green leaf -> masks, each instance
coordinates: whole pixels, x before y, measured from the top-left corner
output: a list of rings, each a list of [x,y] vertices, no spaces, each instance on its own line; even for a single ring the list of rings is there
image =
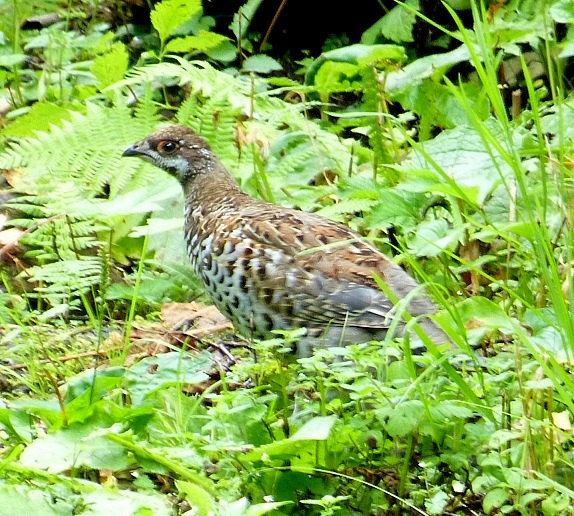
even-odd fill
[[[79,423],[60,430],[53,434],[40,436],[25,449],[20,457],[21,463],[27,467],[41,469],[53,473],[59,473],[82,466],[95,469],[109,469],[113,471],[124,470],[134,463],[124,447],[110,441],[100,434],[103,429],[97,425]]]
[[[200,516],[207,516],[215,513],[215,501],[209,492],[204,489],[200,486],[189,482],[179,480],[181,481],[176,481],[176,485],[180,493],[184,494],[184,498],[195,508],[194,514],[198,514]]]
[[[290,439],[294,441],[301,440],[326,440],[329,436],[331,430],[337,419],[335,416],[326,416],[324,417],[315,417],[303,425]]]
[[[243,5],[242,5],[233,17],[233,21],[229,26],[238,41],[239,41],[245,38],[252,20],[261,4],[263,0],[249,0]]]
[[[9,68],[16,66],[25,62],[29,57],[25,54],[8,54],[6,55],[0,55],[0,67],[4,67]]]
[[[400,103],[405,110],[414,111],[422,117],[427,117],[430,125],[442,128],[451,128],[461,125],[471,125],[472,119],[468,112],[468,107],[462,105],[450,89],[444,85],[428,79],[405,89],[394,97]],[[466,100],[472,109],[474,114],[483,120],[487,119],[490,113],[490,104],[480,88],[473,84],[461,85]]]
[[[435,76],[442,77],[447,70],[451,67],[462,62],[470,60],[470,51],[466,45],[462,45],[454,50],[449,52],[423,57],[409,64],[400,70],[390,72],[384,77],[385,83],[385,88],[388,93],[395,93],[404,88],[409,88],[417,81]]]
[[[426,196],[421,194],[402,190],[387,190],[381,190],[378,195],[378,201],[366,218],[367,229],[385,229],[394,226],[413,226],[415,222],[420,216],[421,211],[427,200]]]
[[[275,71],[282,70],[282,65],[276,60],[271,57],[264,55],[255,55],[251,56],[243,62],[242,68],[243,72],[268,73]]]
[[[142,404],[146,397],[156,390],[184,383],[195,384],[206,381],[210,377],[204,372],[211,367],[210,353],[205,353],[193,358],[187,357],[179,352],[173,352],[143,359],[130,368],[126,373],[127,388],[130,393],[134,407]]]
[[[398,43],[414,41],[413,34],[413,28],[416,22],[416,13],[412,10],[402,5],[397,5],[364,33],[361,39],[361,43],[371,44],[376,42],[376,38],[379,34],[392,41]],[[420,8],[419,0],[406,0],[405,4],[417,10]]]
[[[487,493],[483,500],[483,507],[486,514],[491,514],[494,509],[498,509],[504,505],[510,498],[510,494],[508,489],[498,488],[494,488]]]
[[[157,516],[169,516],[173,514],[171,504],[166,496],[136,492],[126,489],[114,491],[107,489],[100,489],[90,492],[82,492],[82,514],[87,516],[110,515]]]
[[[11,123],[1,130],[1,135],[20,138],[33,136],[36,131],[47,131],[51,125],[62,125],[62,121],[71,120],[72,116],[72,110],[77,111],[84,111],[84,107],[77,104],[67,103],[56,104],[49,102],[36,102],[28,109],[26,113],[11,121]]]
[[[369,211],[373,205],[374,205],[378,202],[374,199],[364,198],[351,198],[347,199],[344,199],[336,203],[327,206],[319,210],[318,213],[323,216],[332,219],[332,220],[343,221],[344,219],[343,215],[354,214],[363,211]]]
[[[434,495],[425,501],[425,508],[433,515],[442,515],[445,513],[445,509],[448,504],[449,500],[449,496],[442,490],[438,490]]]
[[[552,5],[549,9],[549,13],[553,20],[558,23],[569,24],[574,23],[574,2],[571,0],[560,0]]]
[[[458,402],[445,400],[441,403],[430,408],[430,412],[433,418],[434,419],[441,423],[454,419],[466,419],[474,416],[475,412],[468,408],[460,405]]]
[[[464,301],[458,306],[461,319],[466,325],[480,326],[481,325],[488,329],[505,330],[511,332],[515,331],[518,326],[518,322],[505,313],[503,309],[491,300],[483,297],[475,296]]]
[[[559,56],[557,56],[563,59],[574,56],[574,40],[570,40],[565,42],[560,45],[561,50]]]
[[[189,36],[176,38],[168,42],[165,48],[165,52],[187,53],[193,51],[206,52],[215,48],[230,39],[219,34],[203,30],[201,30],[197,36]]]
[[[108,86],[115,83],[123,78],[128,68],[129,60],[129,55],[123,43],[117,42],[112,47],[110,51],[102,55],[95,58],[91,68],[91,70],[98,82],[99,89],[102,90]]]
[[[561,493],[555,491],[550,493],[541,503],[542,510],[544,516],[549,516],[559,514],[566,514],[566,512],[571,506],[571,499],[567,494]]]
[[[26,442],[31,442],[34,436],[32,429],[32,421],[31,416],[23,411],[4,408],[0,408],[0,424],[10,433],[12,438],[20,439]]]
[[[464,236],[465,227],[461,226],[456,230],[450,228],[447,221],[443,219],[436,219],[438,220],[424,221],[417,227],[414,238],[410,239],[408,243],[409,252],[415,256],[426,257],[437,256],[446,249],[454,250],[460,238]]]
[[[360,68],[355,64],[341,62],[327,61],[317,72],[314,77],[314,85],[318,91],[324,94],[338,92],[342,92],[361,91],[363,86],[360,80]]]
[[[223,63],[228,63],[235,60],[238,53],[238,48],[229,41],[225,41],[217,47],[207,50],[206,53],[208,57],[214,60],[219,61]]]
[[[293,504],[293,501],[285,501],[281,502],[272,502],[255,504],[248,507],[244,512],[244,516],[260,516],[264,514],[274,511],[278,511],[279,508],[285,505]],[[276,512],[278,514],[282,513]]]
[[[200,12],[202,8],[201,0],[165,0],[156,5],[150,16],[151,21],[153,26],[159,34],[160,40],[164,43],[181,25]]]
[[[481,134],[471,126],[458,126],[454,129],[444,131],[432,140],[422,143],[398,168],[403,171],[404,179],[402,188],[414,191],[421,191],[420,184],[416,171],[424,171],[424,182],[426,186],[422,190],[453,195],[475,205],[482,205],[487,197],[507,178],[513,175],[512,169],[495,149],[487,148]],[[495,136],[504,137],[499,123],[491,118],[484,122],[484,126]],[[436,178],[434,186],[428,184],[427,171],[432,171]],[[516,147],[520,147],[521,143],[517,137]]]
[[[0,485],[0,510],[6,514],[24,514],[48,516],[70,516],[75,513],[74,509],[71,505],[60,498],[56,503],[53,500],[52,494],[44,490],[31,488],[26,485]]]
[[[454,10],[467,10],[471,9],[472,3],[471,5],[471,0],[445,0],[447,4],[451,6]]]
[[[316,441],[322,441],[327,439],[336,420],[336,416],[329,416],[325,417],[316,417],[309,421],[302,427],[291,437],[260,446],[252,451],[245,454],[244,459],[252,462],[261,460],[264,456],[275,457],[296,457],[299,459],[306,457],[310,458],[314,456],[316,449]]]
[[[385,430],[393,437],[397,437],[404,436],[414,431],[418,426],[422,418],[425,418],[423,403],[418,400],[408,400],[385,412],[379,412],[388,417],[384,424]]]
[[[353,75],[357,73],[360,68],[378,61],[382,62],[386,61],[401,62],[406,60],[406,55],[405,50],[402,46],[394,45],[368,45],[356,44],[323,53],[323,54],[313,62],[306,75],[305,82],[308,85],[324,82],[317,79],[316,76],[323,66],[333,66],[333,63],[345,64],[348,66],[342,67],[332,67],[336,70],[338,69],[349,75]]]

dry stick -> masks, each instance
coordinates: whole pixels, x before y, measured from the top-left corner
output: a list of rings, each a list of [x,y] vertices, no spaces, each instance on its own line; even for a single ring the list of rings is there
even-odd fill
[[[66,407],[63,395],[60,389],[56,380],[51,373],[47,370],[44,371],[53,387],[55,390],[60,408],[61,412],[62,420],[64,426],[68,426],[68,419],[67,414]],[[52,362],[51,359],[47,361]]]
[[[282,0],[282,1],[276,12],[262,41],[259,51],[262,52],[273,29],[284,7],[287,2],[287,0]]]
[[[231,323],[223,323],[215,325],[206,328],[193,329],[181,332],[187,336],[192,337],[197,337],[203,334],[207,334],[218,331],[227,329],[231,329],[232,327]]]
[[[44,359],[39,361],[40,364],[43,364],[57,362],[64,362],[77,359],[84,358],[99,356],[104,356],[107,354],[104,352],[85,352],[61,357],[53,360],[49,359]],[[19,370],[26,369],[28,366],[25,364],[16,364],[11,366],[6,366],[13,370]]]

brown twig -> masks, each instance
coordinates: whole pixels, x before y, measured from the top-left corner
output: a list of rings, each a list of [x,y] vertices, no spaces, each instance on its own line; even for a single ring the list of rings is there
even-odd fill
[[[262,52],[279,17],[281,13],[287,2],[287,0],[282,0],[282,1],[277,10],[260,45],[259,51]]]
[[[100,356],[106,356],[107,353],[103,352],[98,352],[93,351],[89,352],[86,352],[60,357],[53,360],[49,359],[44,359],[37,362],[40,364],[52,363],[57,362],[64,362],[77,359],[84,358]],[[25,364],[17,364],[10,366],[6,366],[13,370],[19,370],[26,369],[28,366]]]

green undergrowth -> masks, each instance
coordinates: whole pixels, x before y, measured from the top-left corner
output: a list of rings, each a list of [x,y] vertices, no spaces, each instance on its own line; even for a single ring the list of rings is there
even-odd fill
[[[245,30],[261,2],[248,1],[231,24],[237,46],[219,34],[215,21],[203,15],[199,0],[166,1],[155,4],[149,29],[78,23],[82,4],[72,4],[60,25],[29,31],[1,22],[0,80],[11,107],[4,127],[0,162],[7,184],[2,214],[18,239],[0,250],[0,377],[3,394],[0,400],[0,506],[36,514],[516,514],[567,515],[574,503],[572,421],[574,417],[572,283],[572,166],[574,97],[567,79],[574,17],[569,1],[513,1],[494,6],[468,2],[468,13],[447,8],[453,23],[444,27],[420,14],[418,1],[398,2],[354,44],[331,49],[303,63],[304,81],[282,74],[278,61],[256,53],[237,62],[237,48],[254,49]],[[230,362],[224,337],[212,347],[187,341],[182,348],[157,330],[143,342],[165,346],[167,352],[134,355],[135,332],[156,326],[164,303],[206,299],[187,262],[183,241],[181,188],[173,179],[139,160],[121,160],[122,150],[166,123],[183,123],[203,135],[243,188],[257,198],[318,213],[349,225],[423,281],[441,309],[436,318],[461,351],[448,353],[431,345],[425,354],[412,356],[407,342],[393,341],[317,351],[312,358],[296,360],[291,353],[296,334],[235,348]],[[417,21],[432,24],[441,34],[430,55],[416,57],[412,45]],[[21,1],[0,5],[16,21]]]

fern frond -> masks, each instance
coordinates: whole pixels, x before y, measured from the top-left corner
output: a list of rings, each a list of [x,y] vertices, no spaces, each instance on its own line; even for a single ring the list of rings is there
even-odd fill
[[[95,256],[78,259],[71,259],[54,262],[41,266],[37,266],[27,269],[28,278],[30,282],[39,283],[35,290],[39,296],[50,301],[54,305],[65,302],[69,303],[78,298],[80,294],[84,294],[100,282],[102,271],[102,261],[100,257]]]
[[[157,118],[155,106],[149,95],[141,101],[134,118],[129,108],[121,106],[110,108],[88,103],[85,113],[72,112],[69,121],[57,126],[52,126],[50,132],[37,132],[35,137],[13,142],[0,156],[0,168],[13,169],[17,167],[23,170],[15,179],[14,190],[23,194],[8,204],[32,219],[22,217],[11,221],[12,225],[34,230],[22,240],[29,249],[27,256],[35,258],[41,265],[32,269],[33,279],[49,287],[37,287],[36,291],[48,293],[53,300],[76,295],[100,279],[91,256],[86,256],[102,245],[98,235],[102,228],[107,230],[101,237],[108,238],[106,210],[99,209],[105,196],[112,200],[141,187],[153,184],[159,172],[152,167],[136,160],[121,160],[122,151],[129,145],[153,131]],[[70,265],[70,280],[60,273],[61,262]],[[140,223],[146,213],[139,212],[132,222],[134,226]],[[82,272],[88,274],[84,279],[80,278]],[[71,284],[77,280],[77,289]]]
[[[108,186],[112,196],[122,191],[132,176],[145,170],[151,183],[151,169],[121,159],[121,153],[124,148],[138,138],[147,134],[154,128],[133,117],[128,107],[105,108],[92,104],[88,104],[86,114],[71,112],[71,121],[63,122],[61,127],[53,126],[50,132],[38,132],[36,138],[30,138],[11,143],[8,149],[0,155],[0,168],[10,169],[24,167],[25,172],[16,183],[16,190],[25,193],[47,193],[54,190],[60,193],[62,184],[73,184],[77,198],[95,197],[101,193],[104,186]]]

